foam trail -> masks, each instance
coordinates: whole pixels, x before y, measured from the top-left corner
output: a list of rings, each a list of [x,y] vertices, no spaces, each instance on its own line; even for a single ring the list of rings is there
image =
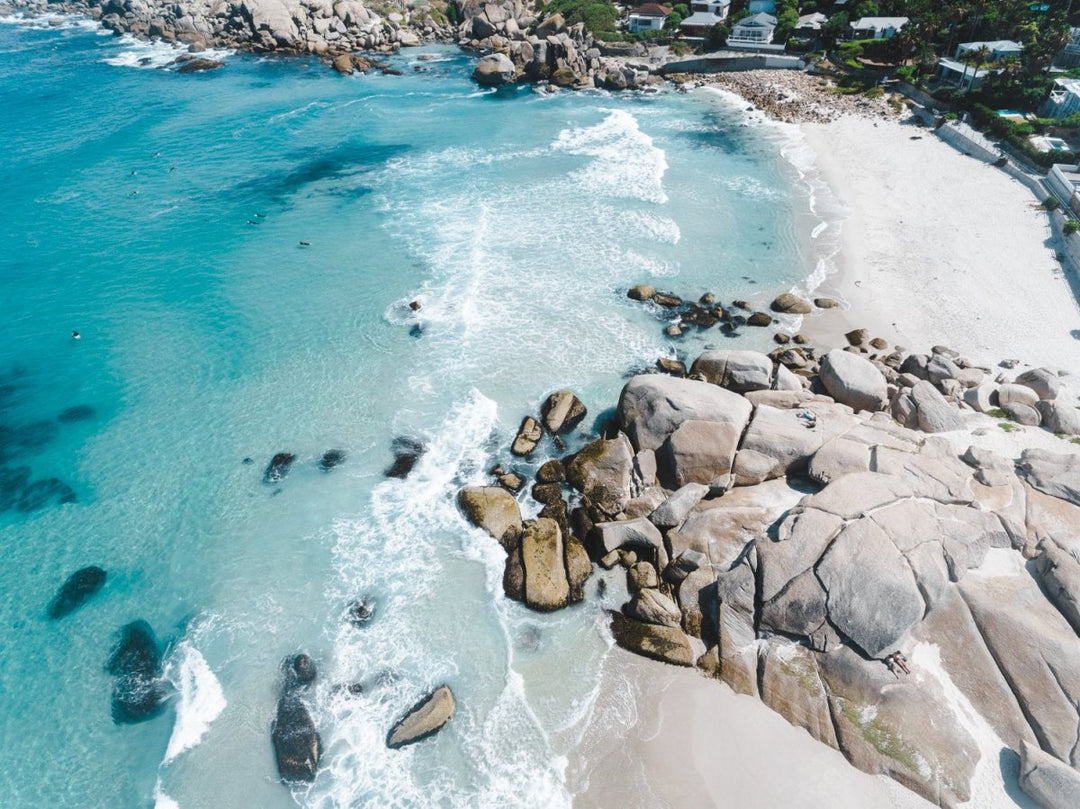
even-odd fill
[[[155,785],[153,796],[154,800],[154,809],[180,809],[179,804],[163,791],[160,779]]]
[[[170,661],[166,669],[166,675],[173,683],[179,694],[175,722],[163,762],[167,764],[184,752],[196,746],[208,730],[210,725],[221,713],[227,705],[222,688],[202,654],[185,640],[178,645],[175,661]]]

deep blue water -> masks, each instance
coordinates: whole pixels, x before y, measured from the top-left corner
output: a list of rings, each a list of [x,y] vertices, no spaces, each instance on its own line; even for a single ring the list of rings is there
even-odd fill
[[[813,271],[809,193],[780,150],[794,148],[783,130],[747,124],[740,107],[711,95],[481,93],[469,80],[470,58],[447,49],[412,50],[393,59],[404,75],[339,77],[315,61],[229,56],[222,71],[185,76],[153,66],[169,61],[164,50],[102,35],[89,24],[36,27],[0,24],[0,206],[5,226],[0,261],[0,653],[0,805],[15,807],[284,807],[569,805],[564,769],[595,698],[595,674],[608,646],[597,601],[554,616],[534,615],[500,597],[501,550],[465,525],[453,507],[452,493],[500,459],[519,420],[556,387],[574,387],[597,415],[613,403],[626,373],[675,350],[691,355],[711,341],[734,345],[715,332],[672,346],[651,314],[624,297],[627,286],[645,281],[680,293],[766,301]],[[283,657],[303,648],[322,669],[311,703],[326,746],[325,766],[310,790],[289,791],[277,781],[268,735]],[[121,624],[146,619],[168,647],[165,669],[179,692],[161,717],[130,727],[111,722],[105,658]],[[384,749],[385,730],[424,692],[443,681],[453,685],[460,713],[437,739],[399,753]],[[107,586],[88,606],[60,622],[47,622],[44,607],[67,574],[89,563],[109,570]],[[385,481],[392,439],[402,433],[423,438],[431,448],[407,481]],[[377,619],[360,633],[341,623],[345,603],[360,592],[377,598]],[[278,450],[297,454],[291,474],[277,486],[261,482],[265,463]],[[315,462],[329,447],[346,450],[346,463],[326,474]],[[343,698],[333,684],[363,681],[364,696]],[[765,345],[763,333],[739,344]]]

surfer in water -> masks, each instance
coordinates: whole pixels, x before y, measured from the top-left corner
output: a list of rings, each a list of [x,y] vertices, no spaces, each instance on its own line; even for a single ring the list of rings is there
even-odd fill
[[[71,334],[71,338],[74,340],[79,340],[81,339],[81,335],[77,330],[73,330]]]

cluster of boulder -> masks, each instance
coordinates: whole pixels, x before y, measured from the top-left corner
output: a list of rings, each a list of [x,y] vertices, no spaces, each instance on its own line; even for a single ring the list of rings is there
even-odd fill
[[[785,293],[777,297],[770,305],[771,312],[756,311],[747,300],[733,300],[729,307],[718,301],[714,293],[705,293],[695,302],[672,293],[660,291],[650,284],[638,284],[627,290],[627,298],[652,305],[652,310],[665,325],[664,332],[668,337],[681,338],[691,327],[701,332],[718,325],[721,331],[729,336],[737,336],[739,327],[767,327],[777,325],[778,319],[773,315],[804,315],[817,309],[832,309],[839,304],[830,298],[816,298],[813,304],[797,295]],[[776,342],[785,345],[789,343],[804,344],[809,341],[803,334],[792,336],[778,330],[774,336]]]
[[[62,10],[87,14],[115,32],[187,45],[193,54],[214,46],[242,50],[320,55],[342,74],[373,69],[395,72],[376,60],[356,54],[360,51],[385,53],[426,43],[451,43],[484,54],[472,76],[485,87],[525,82],[548,82],[551,86],[579,88],[599,86],[617,90],[641,87],[662,81],[643,63],[629,60],[647,54],[641,43],[607,45],[592,38],[582,23],[568,26],[560,13],[539,14],[527,0],[435,0],[377,11],[358,0],[190,0],[167,4],[144,0],[13,0],[0,6],[24,12],[47,14]],[[197,72],[222,66],[214,59],[181,57],[179,72]]]
[[[942,380],[975,377],[952,356],[958,374],[939,375],[946,352],[893,361],[849,345],[793,371],[774,358],[751,351],[705,351],[685,375],[643,374],[629,380],[602,438],[537,468],[531,495],[548,513],[524,522],[517,499],[504,485],[464,489],[458,499],[465,517],[500,541],[507,552],[504,586],[508,595],[539,611],[561,608],[579,598],[592,564],[624,570],[629,599],[609,623],[616,643],[642,655],[701,670],[762,701],[867,772],[888,774],[934,803],[949,807],[970,800],[972,779],[982,751],[950,694],[954,684],[1007,746],[1020,754],[1019,783],[1046,808],[1075,807],[1080,771],[1080,450],[1063,441],[1062,454],[1029,448],[1016,462],[976,445],[959,454],[945,438],[926,433],[957,426],[964,400]],[[946,676],[914,667],[913,676],[897,679],[886,664],[894,651],[936,644]],[[902,396],[912,398],[916,418],[906,426],[892,416]],[[1017,377],[1050,393],[1049,371]]]
[[[112,696],[112,718],[116,724],[130,724],[145,721],[163,712],[171,689],[163,676],[161,647],[151,627],[146,621],[138,620],[121,627],[120,637],[112,651],[106,666],[107,672],[114,677]]]

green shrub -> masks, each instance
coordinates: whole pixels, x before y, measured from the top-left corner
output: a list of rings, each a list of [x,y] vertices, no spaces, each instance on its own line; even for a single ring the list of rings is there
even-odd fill
[[[1071,235],[1080,231],[1080,221],[1070,218],[1064,224],[1063,229],[1064,235]]]
[[[868,98],[876,99],[883,97],[885,93],[884,89],[880,86],[875,85],[865,91],[864,95]]]
[[[1018,426],[1010,422],[1002,422],[997,425],[1004,431],[1009,432],[1016,431],[1020,429]]]
[[[1045,210],[1050,211],[1055,210],[1060,207],[1060,203],[1058,199],[1054,196],[1050,196],[1045,200],[1043,201],[1042,206]]]

